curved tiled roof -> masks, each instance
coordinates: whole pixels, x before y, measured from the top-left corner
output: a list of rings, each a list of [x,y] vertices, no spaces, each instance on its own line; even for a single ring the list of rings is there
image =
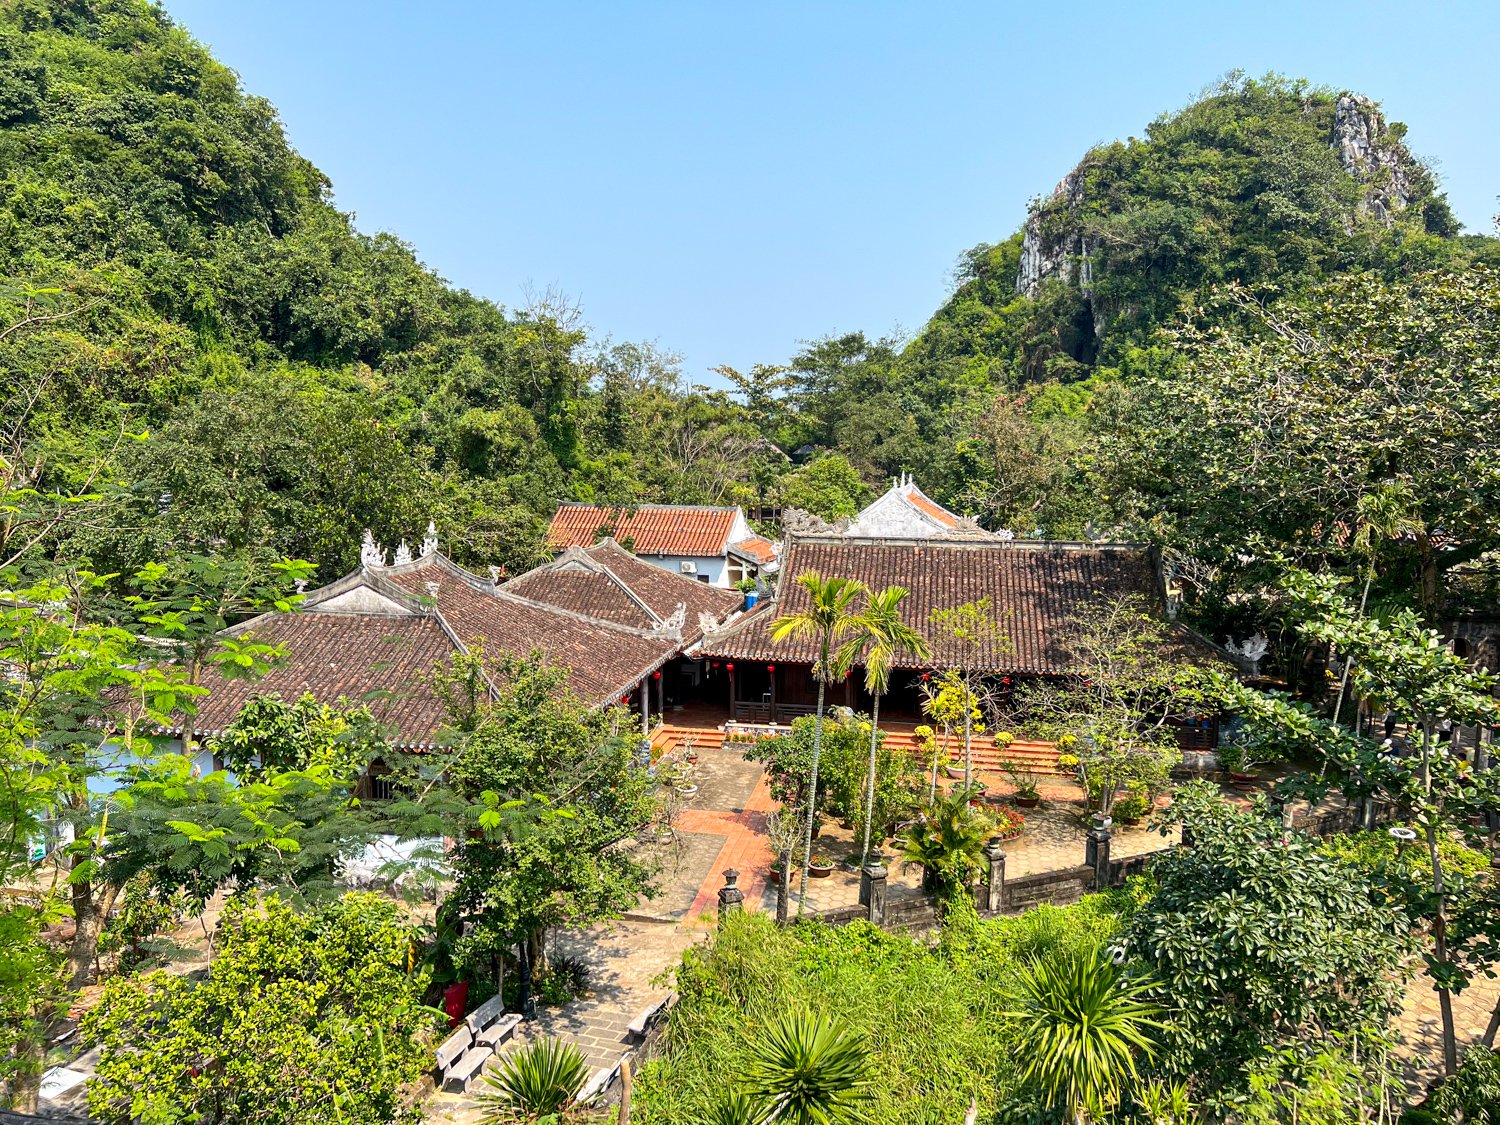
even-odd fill
[[[859,579],[874,590],[897,585],[910,591],[901,608],[904,621],[929,639],[934,655],[920,665],[937,667],[966,663],[994,672],[1052,674],[1068,670],[1068,658],[1061,641],[1080,604],[1135,595],[1161,605],[1155,560],[1147,548],[1120,545],[1064,544],[1029,541],[869,540],[831,537],[793,540],[784,551],[777,594],[729,628],[704,639],[702,654],[721,658],[812,663],[816,653],[813,642],[770,639],[776,619],[807,607],[807,593],[795,579],[805,571]],[[998,626],[997,634],[974,654],[936,628],[930,619],[934,611],[948,609],[989,597]]]
[[[258,642],[286,647],[287,659],[257,681],[227,680],[210,670],[201,683],[210,693],[199,700],[193,722],[196,733],[208,738],[228,728],[251,697],[276,694],[289,703],[309,692],[323,704],[334,705],[342,698],[355,705],[366,703],[376,718],[394,729],[397,745],[430,745],[447,720],[443,705],[425,684],[425,674],[456,651],[453,642],[434,616],[322,613],[267,614],[235,630],[237,638],[251,637]]]
[[[743,595],[675,573],[638,558],[610,538],[604,540],[583,552],[593,561],[606,567],[661,619],[669,618],[680,604],[687,606],[684,636],[696,636],[699,614],[707,614],[723,620],[743,606]]]
[[[497,658],[505,654],[522,658],[535,649],[549,662],[570,669],[570,686],[579,699],[601,706],[678,653],[682,642],[674,636],[658,635],[523,598],[480,579],[437,554],[382,573],[385,578],[425,600],[431,598],[442,619],[465,646],[479,640],[490,657]],[[436,586],[435,595],[428,590],[429,583]]]
[[[549,565],[523,574],[504,584],[502,590],[526,599],[628,627],[646,630],[658,627],[662,619],[643,604],[605,568],[560,567]]]
[[[642,505],[636,508],[615,508],[569,502],[559,507],[549,526],[548,543],[554,550],[592,546],[603,534],[621,541],[629,540],[637,554],[696,557],[715,557],[723,554],[739,513],[737,508],[694,506]]]

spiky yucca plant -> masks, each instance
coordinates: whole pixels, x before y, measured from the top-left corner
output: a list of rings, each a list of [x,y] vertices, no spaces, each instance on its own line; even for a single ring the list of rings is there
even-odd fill
[[[484,1107],[482,1122],[486,1125],[509,1125],[561,1114],[573,1105],[586,1079],[588,1071],[584,1056],[578,1048],[555,1037],[546,1037],[510,1052],[495,1075],[485,1075],[485,1081],[495,1092],[481,1095],[480,1100]]]
[[[835,1125],[856,1120],[860,1108],[869,1096],[870,1067],[868,1050],[863,1040],[833,1019],[799,1011],[781,1016],[765,1028],[756,1044],[746,1074],[748,1092],[763,1114],[752,1121],[793,1125]]]
[[[1062,1106],[1076,1125],[1093,1120],[1105,1120],[1119,1103],[1127,1082],[1137,1079],[1136,1056],[1151,1057],[1157,1048],[1151,1032],[1162,1028],[1155,1005],[1144,999],[1151,982],[1126,976],[1099,948],[1063,957],[1042,958],[1020,968],[1020,1006],[1013,1014],[1021,1020],[1019,1041],[1028,1044],[1030,1055],[1022,1079],[1037,1086],[1053,1104]]]

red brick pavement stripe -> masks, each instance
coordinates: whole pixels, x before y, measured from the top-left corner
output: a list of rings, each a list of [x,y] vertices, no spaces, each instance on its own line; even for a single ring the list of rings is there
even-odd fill
[[[739,885],[744,891],[747,908],[754,909],[761,901],[767,882],[766,873],[773,858],[765,833],[767,815],[777,804],[770,796],[768,778],[762,777],[740,813],[718,810],[685,809],[679,814],[677,827],[693,833],[725,836],[725,840],[707,878],[699,889],[687,916],[692,917],[716,910],[718,891],[723,885],[723,871],[732,867],[742,873]]]

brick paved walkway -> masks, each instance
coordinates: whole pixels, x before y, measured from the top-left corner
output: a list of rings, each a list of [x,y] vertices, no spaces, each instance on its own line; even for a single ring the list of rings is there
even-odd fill
[[[1399,1037],[1397,1051],[1404,1061],[1408,1092],[1414,1104],[1442,1074],[1441,1019],[1437,995],[1431,988],[1431,978],[1423,971],[1407,987],[1404,1009],[1395,1022]],[[1496,1002],[1500,999],[1500,981],[1481,978],[1453,998],[1455,1029],[1461,1058],[1465,1046],[1481,1040]]]

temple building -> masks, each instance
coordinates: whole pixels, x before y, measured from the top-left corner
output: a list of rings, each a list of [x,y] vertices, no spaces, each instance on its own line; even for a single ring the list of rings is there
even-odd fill
[[[416,557],[401,549],[390,563],[368,536],[359,569],[306,595],[297,613],[268,613],[234,626],[231,635],[284,646],[288,657],[263,678],[252,682],[209,678],[193,724],[199,740],[222,733],[251,696],[277,694],[288,701],[308,692],[324,704],[365,704],[389,728],[395,745],[420,748],[434,744],[448,722],[442,703],[429,684],[429,673],[456,653],[482,649],[492,676],[505,656],[524,657],[533,652],[568,671],[571,690],[589,705],[625,704],[639,711],[644,724],[691,682],[697,663],[691,659],[707,628],[718,628],[744,609],[744,597],[646,563],[610,540],[565,550],[557,559],[504,583],[475,575],[444,557],[431,533]]]
[[[779,545],[754,533],[741,508],[679,505],[642,505],[629,509],[568,502],[558,508],[548,529],[548,545],[559,553],[572,548],[587,547],[608,536],[653,565],[723,589],[776,570]]]

